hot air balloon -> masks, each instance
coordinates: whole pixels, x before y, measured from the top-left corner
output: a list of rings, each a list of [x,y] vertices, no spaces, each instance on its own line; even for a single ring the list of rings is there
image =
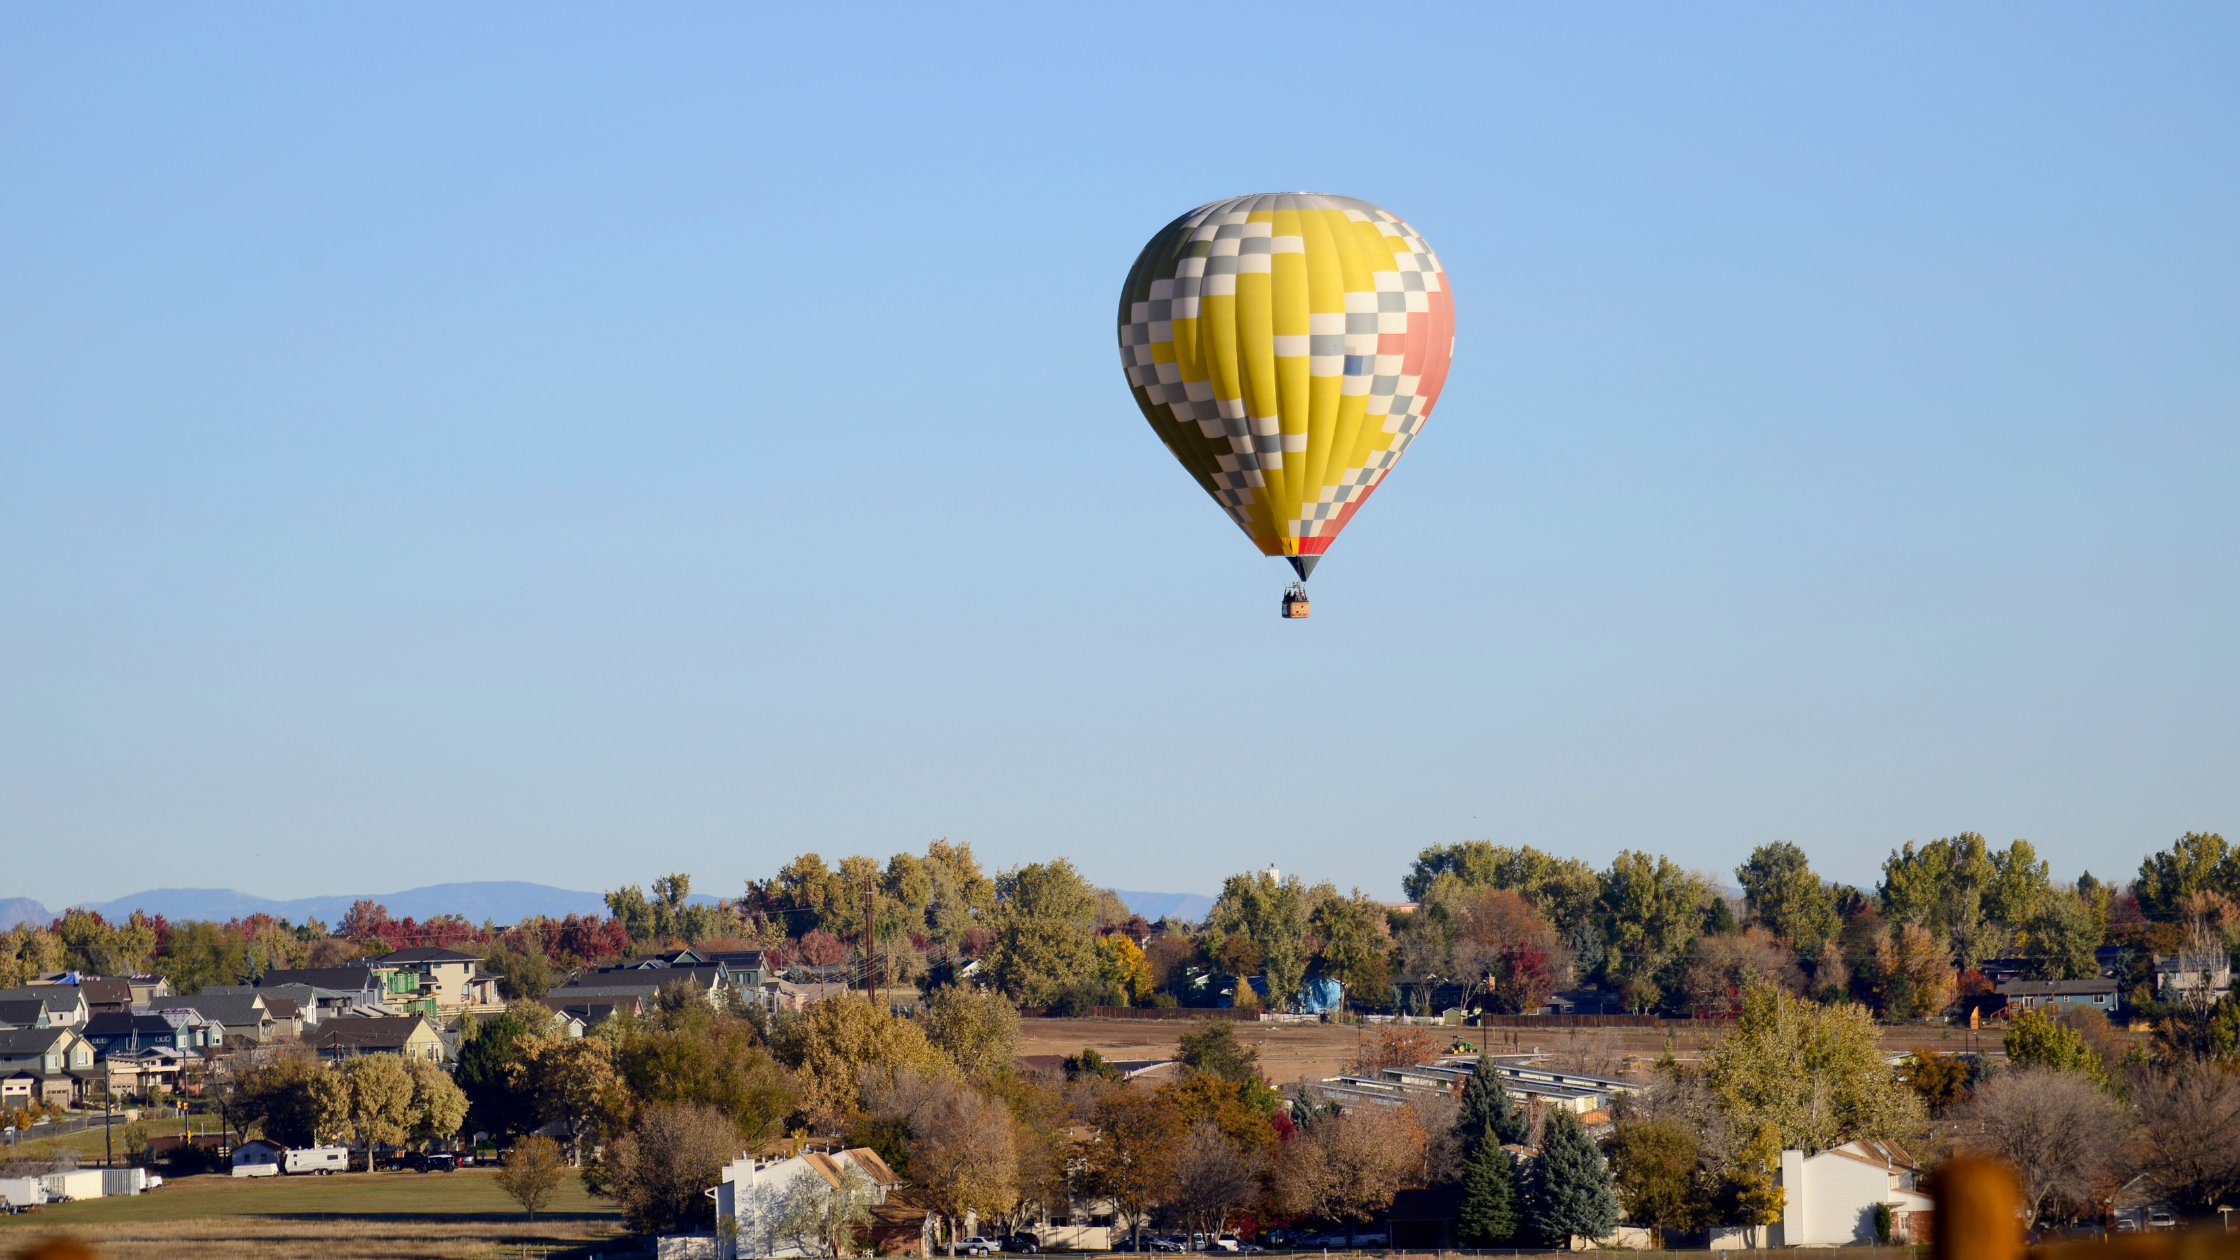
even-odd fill
[[[1131,267],[1119,304],[1119,346],[1128,382],[1142,413],[1174,456],[1266,555],[1286,558],[1297,576],[1284,592],[1284,617],[1306,617],[1305,579],[1422,428],[1445,380],[1453,350],[1453,305],[1442,267],[1427,243],[1401,218],[1368,202],[1320,193],[1277,193],[1232,198],[1191,209],[1155,234]]]

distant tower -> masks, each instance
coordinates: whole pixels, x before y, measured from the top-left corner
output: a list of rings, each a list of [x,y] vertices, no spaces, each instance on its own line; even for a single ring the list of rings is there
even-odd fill
[[[1275,883],[1280,883],[1280,877],[1278,869],[1272,862],[1263,873],[1268,880]]]

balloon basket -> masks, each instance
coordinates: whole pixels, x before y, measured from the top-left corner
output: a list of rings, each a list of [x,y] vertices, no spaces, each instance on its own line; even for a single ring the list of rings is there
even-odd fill
[[[1281,601],[1281,618],[1286,619],[1306,619],[1310,612],[1310,604],[1303,584],[1293,583],[1286,590]]]

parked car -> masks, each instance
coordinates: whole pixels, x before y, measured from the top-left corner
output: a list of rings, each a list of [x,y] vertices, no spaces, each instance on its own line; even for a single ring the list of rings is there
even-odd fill
[[[459,1168],[459,1157],[453,1152],[427,1152],[414,1154],[407,1163],[413,1170],[421,1173],[434,1172],[453,1172]]]
[[[1029,1254],[1039,1253],[1041,1249],[1039,1240],[1034,1234],[1026,1232],[1016,1232],[998,1239],[1003,1251],[1008,1253]]]
[[[2148,1212],[2146,1220],[2147,1228],[2151,1230],[2175,1230],[2178,1225],[2178,1220],[2173,1211],[2167,1208],[2155,1207]]]
[[[962,1240],[958,1244],[959,1249],[969,1255],[976,1256],[999,1254],[1003,1249],[999,1240],[976,1235]]]

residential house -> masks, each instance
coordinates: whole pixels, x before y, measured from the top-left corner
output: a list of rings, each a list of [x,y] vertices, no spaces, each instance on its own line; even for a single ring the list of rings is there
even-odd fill
[[[1793,1148],[1782,1153],[1778,1181],[1785,1195],[1780,1224],[1761,1231],[1746,1227],[1725,1227],[1712,1231],[1712,1250],[1727,1250],[1759,1246],[1784,1247],[1845,1246],[1876,1243],[1875,1207],[1886,1204],[1894,1217],[1890,1241],[1899,1245],[1927,1243],[1933,1200],[1919,1188],[1924,1170],[1901,1146],[1891,1141],[1853,1141],[1811,1155]]]
[[[392,996],[388,973],[381,973],[361,963],[310,969],[274,969],[259,977],[257,990],[292,998],[307,1012],[306,1023],[314,1023],[327,1018],[361,1015],[395,1015],[400,1011],[389,1003],[393,996],[417,995],[417,982],[409,977],[397,985],[404,993]]]
[[[479,956],[433,947],[415,947],[402,950],[371,960],[372,969],[414,979],[412,998],[405,1005],[419,1009],[419,1003],[433,1004],[421,1013],[448,1016],[464,1011],[495,1011],[504,1008],[497,987],[500,976],[485,969]],[[403,992],[393,980],[389,987],[392,994]]]
[[[223,1044],[224,1029],[210,1023],[193,1008],[174,1008],[163,1012],[94,1015],[82,1030],[82,1035],[94,1047],[96,1063],[115,1053],[134,1052],[145,1047],[165,1047],[187,1053],[197,1053],[205,1048]]]
[[[579,1029],[595,1028],[617,1013],[640,1014],[650,1006],[650,1000],[634,993],[618,994],[595,998],[586,998],[579,994],[574,998],[557,998],[558,989],[540,1001],[557,1016]]]
[[[0,1108],[19,1108],[32,1099],[44,1104],[70,1106],[82,1095],[82,1080],[94,1070],[94,1051],[78,1029],[67,1025],[0,1031]]]
[[[757,987],[777,974],[770,962],[768,953],[762,950],[718,951],[697,946],[663,955],[657,955],[633,961],[632,966],[700,967],[721,965],[730,973],[731,983],[743,989]]]
[[[88,1009],[89,1015],[128,1013],[132,1010],[135,1001],[133,988],[128,980],[120,978],[88,977],[82,979],[79,987]]]
[[[175,995],[175,991],[166,977],[149,974],[136,974],[124,978],[132,990],[132,1002],[136,1007],[153,1005],[161,1000]]]
[[[669,985],[687,984],[712,1005],[720,1008],[733,988],[731,975],[724,964],[673,966],[658,958],[600,969],[581,975],[569,984],[552,989],[545,995],[545,1004],[556,1009],[571,1009],[600,1004],[612,1004],[621,999],[635,999],[643,1009],[651,1009],[660,990]],[[741,992],[742,997],[752,1000],[755,995]]]
[[[324,1057],[338,1058],[354,1054],[375,1053],[394,1053],[404,1057],[442,1063],[449,1058],[444,1040],[434,1025],[424,1016],[413,1014],[393,1017],[347,1018],[322,1021],[308,1041]]]
[[[2224,993],[2231,988],[2231,958],[2229,954],[2218,953],[2206,955],[2188,955],[2156,956],[2154,962],[2158,998],[2165,1000],[2177,1000],[2187,994],[2205,989],[2211,995]]]
[[[57,985],[40,984],[28,987],[0,990],[0,1028],[36,1028],[81,1026],[91,1014],[82,990],[77,984]]]
[[[1615,992],[1590,987],[1552,993],[1544,1004],[1534,1014],[1565,1015],[1611,1015],[1625,1013],[1622,997]]]
[[[176,996],[163,999],[167,1009],[187,1009],[199,1013],[204,1021],[221,1029],[220,1040],[237,1039],[251,1045],[264,1045],[275,1038],[272,1016],[261,994],[253,992],[210,992],[189,996]]]
[[[208,986],[201,991],[206,994],[257,994],[262,996],[275,1021],[275,1034],[281,1036],[299,1036],[316,1025],[321,1017],[321,994],[334,992],[311,985],[298,983],[254,986]],[[374,1014],[390,1014],[385,1008],[364,1012]]]
[[[851,1171],[859,1172],[871,1182],[874,1203],[882,1206],[902,1183],[876,1152],[868,1148],[790,1152],[791,1142],[783,1142],[745,1153],[722,1169],[715,1195],[719,1237],[735,1230],[737,1255],[763,1257],[796,1257],[823,1254],[813,1241],[788,1237],[777,1228],[793,1195],[822,1192],[841,1186]],[[921,1244],[930,1247],[931,1239],[921,1235]]]
[[[2117,1008],[2118,980],[2106,977],[2097,977],[2092,979],[2048,981],[2013,980],[1997,985],[1995,991],[2004,1001],[2003,1013],[2009,1017],[2030,1011],[2047,1011],[2057,1014],[2077,1009],[2095,1009],[2107,1015]]]

